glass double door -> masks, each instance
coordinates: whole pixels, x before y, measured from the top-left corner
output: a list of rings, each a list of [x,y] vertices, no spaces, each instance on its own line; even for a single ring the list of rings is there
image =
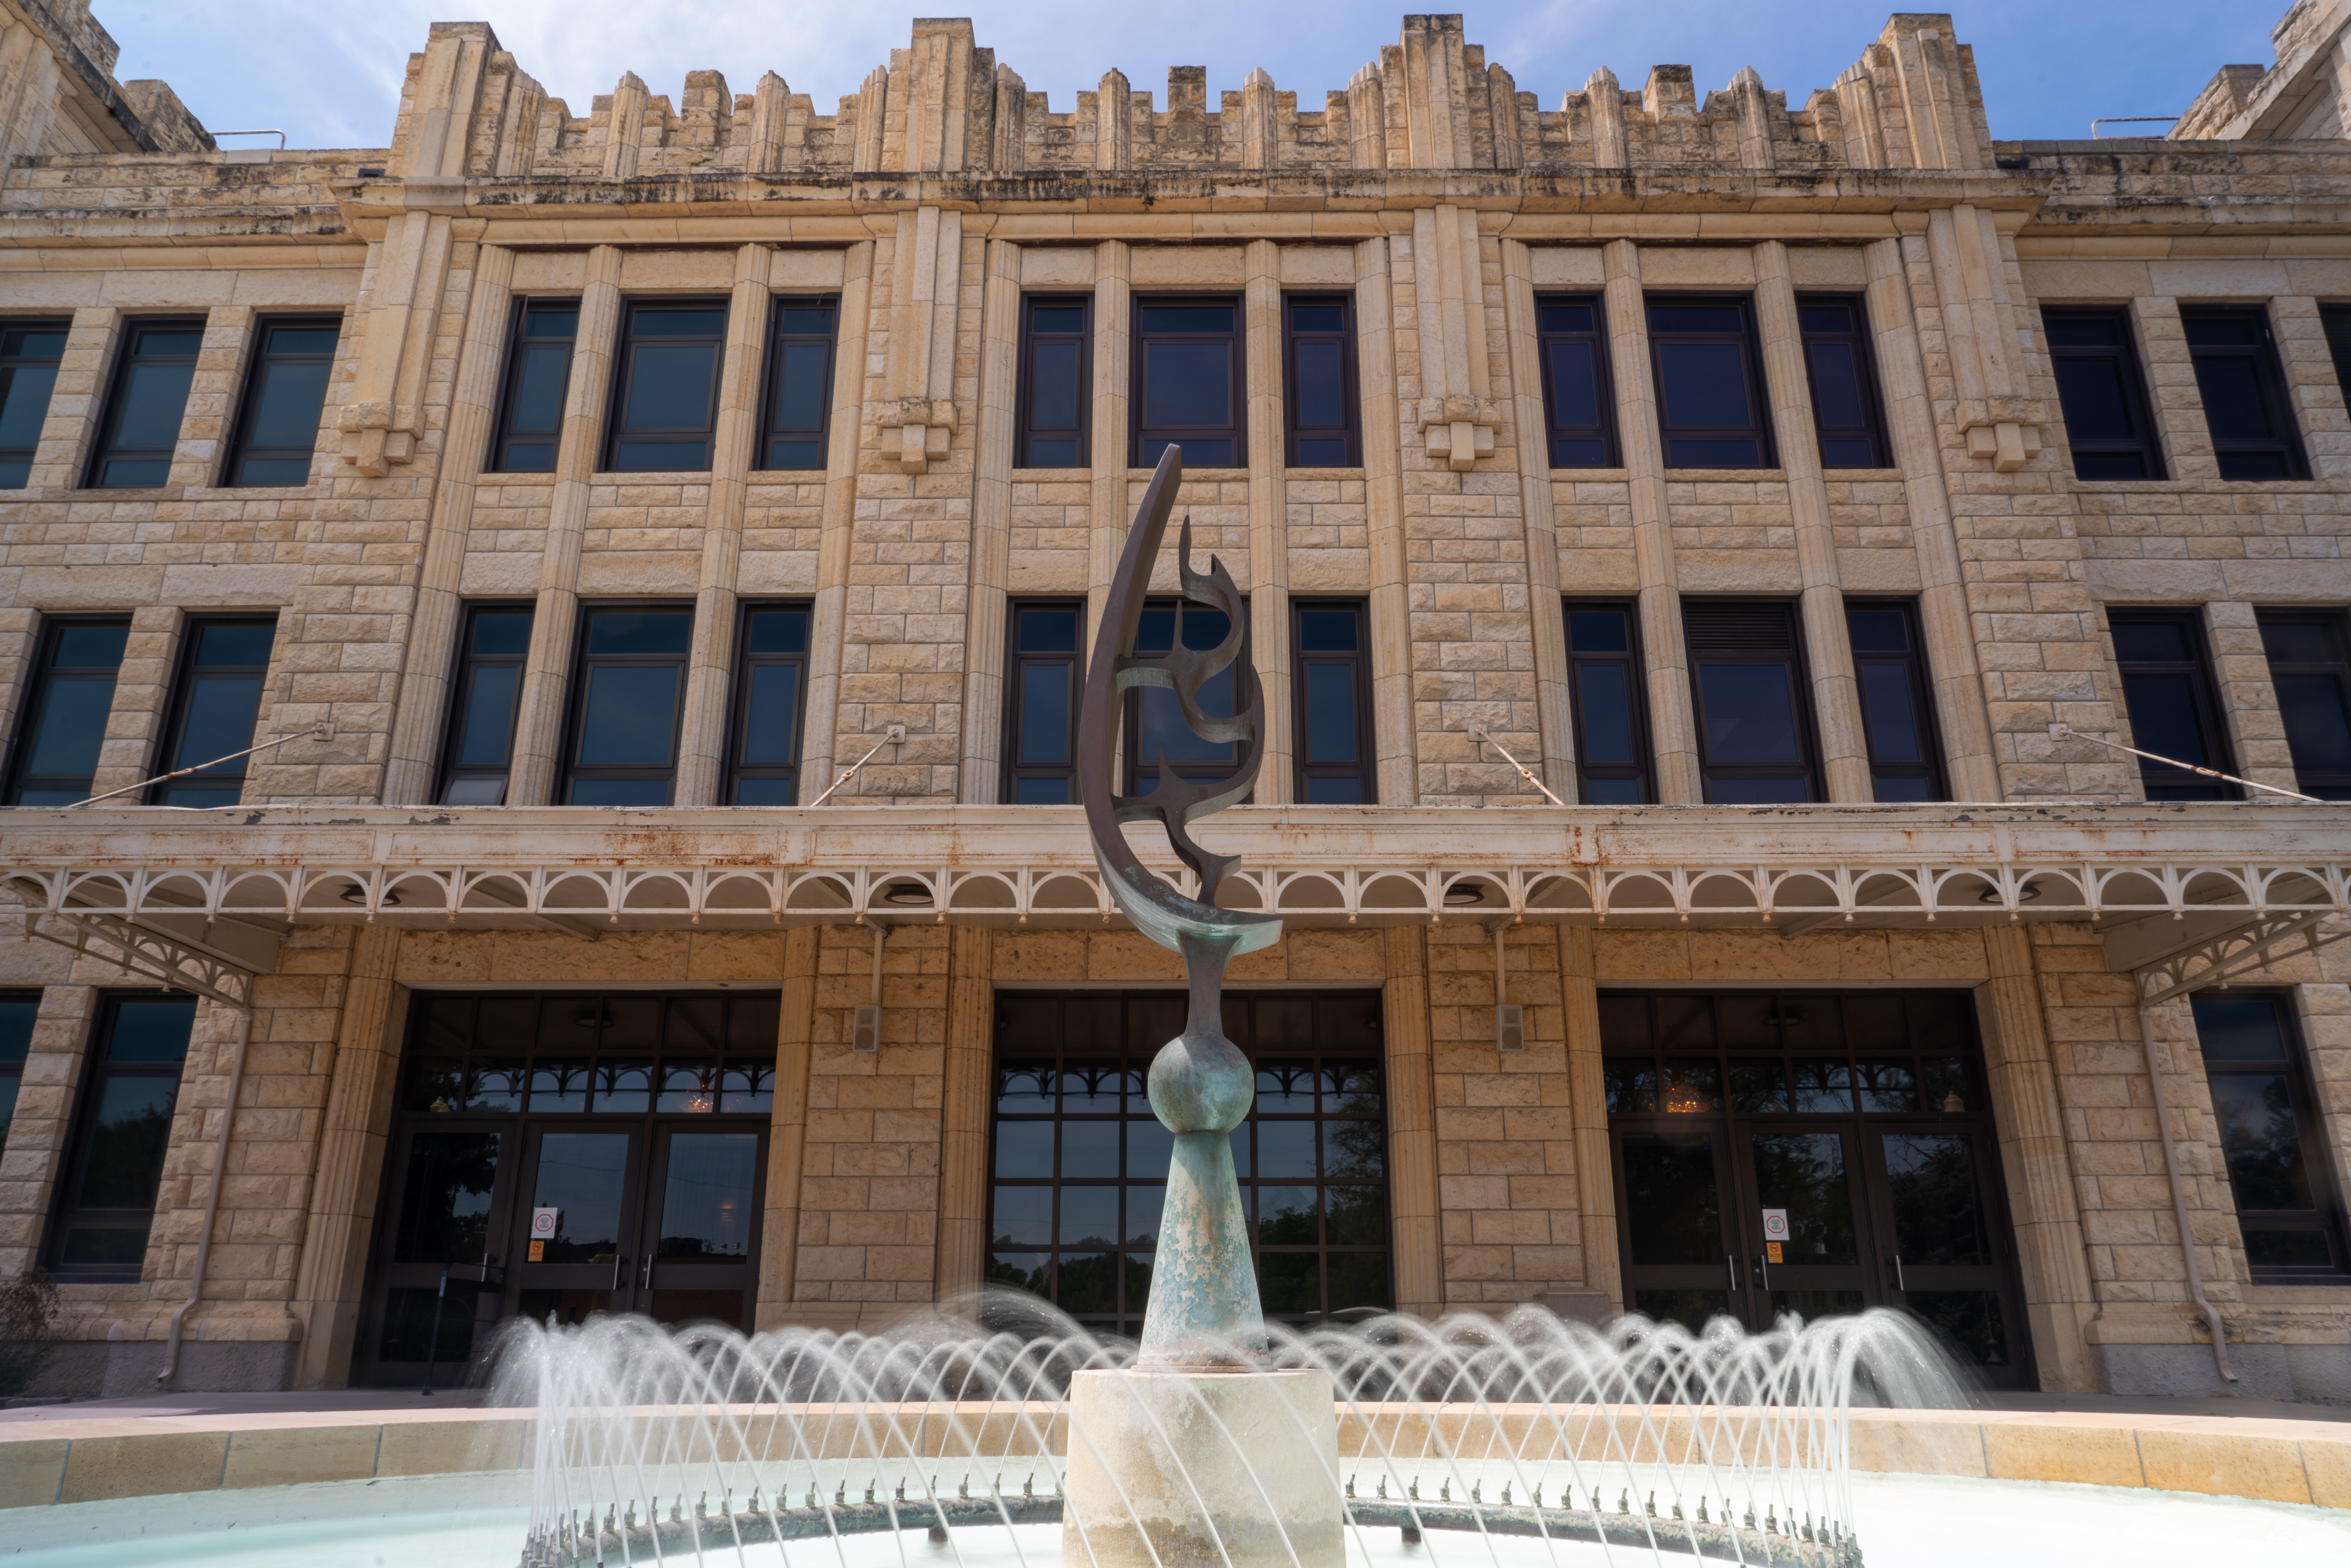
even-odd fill
[[[409,1119],[395,1135],[369,1317],[355,1348],[355,1380],[378,1384],[463,1382],[499,1322],[517,1315],[573,1323],[597,1312],[637,1312],[668,1322],[712,1321],[749,1328],[753,1311],[766,1142],[765,1120],[637,1117],[623,1123],[573,1117],[478,1117],[457,1114]]]
[[[2022,1311],[1989,1130],[1979,1123],[1880,1118],[1672,1116],[1619,1120],[1613,1131],[1627,1307],[1654,1318],[1698,1327],[1721,1314],[1760,1330],[1793,1312],[1807,1319],[1885,1305],[1912,1312],[1990,1387],[2032,1387]]]

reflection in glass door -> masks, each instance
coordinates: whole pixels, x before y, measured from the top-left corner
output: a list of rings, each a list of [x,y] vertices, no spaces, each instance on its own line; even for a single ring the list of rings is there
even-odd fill
[[[634,1201],[639,1185],[634,1136],[630,1132],[537,1132],[525,1159],[530,1174],[522,1234],[528,1238],[517,1272],[518,1313],[538,1320],[576,1324],[594,1312],[633,1310],[629,1251],[636,1233]]]
[[[648,1259],[641,1276],[647,1291],[638,1309],[664,1322],[710,1319],[739,1321],[752,1279],[753,1232],[758,1217],[762,1135],[756,1132],[705,1133],[667,1129],[660,1134],[657,1185],[650,1207],[660,1222],[647,1244]]]
[[[2016,1359],[2009,1336],[2022,1333],[1991,1216],[1996,1200],[1992,1167],[1995,1154],[1980,1130],[1918,1129],[1879,1133],[1875,1146],[1889,1256],[1886,1262],[1895,1300],[1923,1319],[1966,1358],[1989,1370],[2009,1368]]]
[[[1834,1131],[1774,1131],[1748,1132],[1742,1170],[1747,1208],[1756,1216],[1751,1286],[1761,1294],[1761,1318],[1769,1322],[1790,1312],[1806,1318],[1859,1311],[1868,1303],[1858,1249],[1847,1134]]]

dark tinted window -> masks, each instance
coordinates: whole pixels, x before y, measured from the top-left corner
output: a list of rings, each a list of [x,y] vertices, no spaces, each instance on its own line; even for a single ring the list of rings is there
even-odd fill
[[[2110,616],[2111,630],[2135,747],[2180,763],[2232,772],[2199,617],[2192,612],[2116,612]],[[2235,800],[2239,789],[2220,779],[2207,779],[2182,768],[2141,758],[2139,769],[2148,800]]]
[[[1092,397],[1090,328],[1091,299],[1083,296],[1029,298],[1025,299],[1019,394],[1019,420],[1018,465],[1035,467],[1087,467],[1092,464],[1088,435]]]
[[[704,471],[709,468],[727,310],[726,300],[663,300],[626,304],[614,377],[614,409],[608,469],[614,472],[663,471]]]
[[[43,628],[37,664],[11,761],[7,805],[63,807],[88,798],[98,766],[130,625],[126,619],[49,621]]]
[[[2220,1144],[2250,1264],[2257,1280],[2328,1279],[2351,1272],[2338,1193],[2330,1172],[2326,1143],[2287,996],[2269,992],[2205,991],[2191,999]]]
[[[579,313],[576,298],[533,298],[517,302],[508,350],[507,375],[496,431],[486,468],[498,473],[552,473],[556,465]]]
[[[2164,478],[2164,469],[2125,309],[2116,308],[2045,308],[2043,315],[2076,477],[2085,481]]]
[[[1229,775],[1237,757],[1236,745],[1202,739],[1190,728],[1171,689],[1147,686],[1129,690],[1124,726],[1127,793],[1146,795],[1157,787],[1161,758],[1178,778],[1216,779]],[[1179,612],[1183,647],[1197,651],[1217,648],[1232,630],[1224,612],[1176,599],[1150,600],[1139,618],[1135,647],[1139,659],[1167,652],[1175,645]],[[1223,718],[1235,716],[1235,665],[1230,664],[1204,682],[1196,701],[1206,717]],[[1248,664],[1248,627],[1242,627],[1242,655],[1235,664]]]
[[[837,297],[794,298],[776,299],[768,356],[766,431],[760,467],[769,470],[821,470],[827,465],[827,444],[838,310]]]
[[[62,1281],[131,1281],[140,1278],[169,1141],[177,1092],[197,1007],[193,998],[147,995],[104,998],[79,1094],[74,1143],[59,1193],[49,1267]]]
[[[1771,451],[1761,412],[1764,405],[1749,303],[1744,298],[1656,298],[1646,303],[1651,350],[1667,467],[1753,468],[1770,465]]]
[[[2260,628],[2300,791],[2329,800],[2351,800],[2351,659],[2344,612],[2261,611]]]
[[[1076,804],[1074,765],[1079,701],[1082,687],[1083,600],[1016,601],[1010,607],[1008,675],[1006,695],[1006,731],[1003,800],[1019,804]]]
[[[0,992],[0,1155],[5,1152],[39,1007],[40,993],[37,991]]]
[[[559,800],[565,804],[613,807],[667,806],[675,767],[677,734],[692,635],[693,611],[686,607],[611,607],[588,610],[582,617],[566,777]]]
[[[256,326],[259,341],[251,365],[225,485],[240,486],[299,486],[308,482],[326,392],[340,334],[340,318],[264,319]]]
[[[172,714],[160,774],[223,759],[185,779],[165,780],[151,787],[149,803],[197,808],[233,806],[239,802],[252,758],[230,755],[252,747],[274,641],[276,618],[193,619],[184,629],[182,661],[172,699]]]
[[[0,490],[26,487],[69,325],[60,320],[53,322],[0,322]]]
[[[1881,802],[1931,801],[1945,799],[1927,672],[1914,606],[1906,601],[1848,601],[1846,616],[1876,800]]]
[[[199,318],[128,322],[124,328],[108,397],[87,479],[91,488],[152,487],[165,485],[204,338],[204,321]]]
[[[1246,464],[1243,417],[1244,391],[1239,301],[1230,298],[1196,299],[1150,298],[1136,300],[1134,351],[1135,464],[1154,466],[1167,444],[1180,444],[1188,468],[1242,466]]]
[[[1700,762],[1707,802],[1740,804],[1793,803],[1821,799],[1805,675],[1800,653],[1796,605],[1768,601],[1685,601],[1684,618],[1698,731]]]
[[[1359,601],[1293,601],[1293,663],[1296,716],[1296,800],[1308,804],[1368,804],[1376,801],[1376,762],[1372,727],[1369,640],[1365,611]]]
[[[1573,716],[1580,800],[1584,804],[1627,805],[1650,801],[1645,684],[1635,610],[1630,602],[1569,600],[1564,604],[1571,706]]]
[[[521,685],[535,615],[530,604],[475,604],[468,607],[461,632],[456,674],[451,694],[450,727],[445,747],[441,802],[453,805],[496,805],[504,803]]]
[[[2259,308],[2189,308],[2180,313],[2220,476],[2224,480],[2291,480],[2309,476],[2265,312]]]
[[[1886,466],[1880,403],[1873,372],[1865,308],[1861,297],[1804,297],[1798,300],[1799,321],[1807,368],[1822,463],[1824,468],[1867,468]]]
[[[729,802],[737,805],[796,805],[806,685],[810,610],[806,603],[752,605],[744,611],[737,669]]]
[[[1556,297],[1538,301],[1540,366],[1544,393],[1551,465],[1555,468],[1605,467],[1617,464],[1604,308],[1598,297]]]
[[[1351,297],[1345,295],[1287,296],[1283,302],[1285,344],[1286,408],[1290,465],[1300,466],[1353,466],[1360,464]]]

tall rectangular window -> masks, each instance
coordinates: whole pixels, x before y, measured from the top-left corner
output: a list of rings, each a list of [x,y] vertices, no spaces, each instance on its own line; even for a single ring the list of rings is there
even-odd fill
[[[259,344],[250,368],[225,484],[233,486],[288,486],[308,484],[319,433],[321,413],[340,334],[340,318],[265,319],[256,325]]]
[[[49,620],[43,629],[35,671],[12,756],[6,803],[13,806],[66,806],[89,798],[99,761],[129,631],[128,619]]]
[[[1294,466],[1355,466],[1361,464],[1351,298],[1345,294],[1286,296],[1283,301],[1286,391],[1285,406],[1290,464]]]
[[[2222,1150],[2250,1265],[2256,1282],[2331,1281],[2351,1272],[2340,1195],[2329,1167],[2328,1145],[2286,992],[2210,990],[2194,995],[2191,1003]]]
[[[1811,720],[1807,676],[1801,655],[1796,605],[1782,601],[1685,601],[1684,620],[1698,729],[1700,764],[1707,802],[1731,804],[1800,803],[1822,799]]]
[[[2221,479],[2226,480],[2299,480],[2310,476],[2265,311],[2258,308],[2183,308],[2180,314]]]
[[[2328,800],[2351,800],[2351,641],[2344,611],[2262,611],[2256,613],[2300,791]]]
[[[1926,802],[1946,799],[1928,676],[1914,607],[1907,601],[1847,601],[1846,614],[1876,800],[1881,802]]]
[[[1019,804],[1076,804],[1074,764],[1080,696],[1083,687],[1083,600],[1017,601],[1010,606],[1010,646],[1002,792],[1005,802]]]
[[[2135,747],[2183,763],[2233,772],[2199,615],[2190,611],[2112,612],[2110,626]],[[2222,800],[2241,798],[2237,786],[2142,758],[2139,764],[2146,798],[2150,800]]]
[[[2335,304],[2321,306],[2320,312],[2322,326],[2337,376],[2338,384],[2347,398],[2351,398],[2351,305]]]
[[[1808,371],[1821,459],[1823,468],[1876,468],[1887,466],[1880,400],[1875,379],[1864,302],[1860,296],[1808,296],[1798,298],[1799,323]]]
[[[728,802],[740,807],[796,804],[811,611],[806,603],[753,604],[744,609],[737,675]]]
[[[1653,365],[1668,468],[1757,468],[1771,465],[1771,445],[1761,411],[1765,407],[1750,300],[1740,297],[1653,298],[1646,303]]]
[[[2043,317],[2076,477],[2083,480],[2159,479],[2166,476],[2126,310],[2119,308],[2048,308]]]
[[[1229,774],[1237,759],[1237,745],[1202,739],[1186,724],[1173,691],[1148,685],[1129,690],[1123,730],[1127,784],[1124,793],[1144,795],[1158,788],[1161,758],[1177,778],[1217,779]],[[1231,630],[1224,612],[1175,598],[1148,600],[1139,618],[1135,647],[1139,659],[1171,651],[1179,633],[1184,647],[1197,651],[1218,647]],[[1228,718],[1235,716],[1235,666],[1246,664],[1249,645],[1244,626],[1243,657],[1204,682],[1196,703],[1207,717]]]
[[[86,477],[87,486],[96,488],[147,488],[165,485],[205,332],[203,318],[133,320],[123,327],[120,347]]]
[[[1090,466],[1089,419],[1092,392],[1090,368],[1090,298],[1082,295],[1024,298],[1019,396],[1019,437],[1016,467],[1078,468]]]
[[[562,803],[610,807],[662,807],[669,804],[675,767],[678,733],[692,634],[692,607],[623,607],[589,608],[582,619]]]
[[[1540,363],[1545,399],[1551,465],[1553,468],[1608,467],[1618,464],[1613,421],[1613,401],[1603,306],[1596,296],[1547,297],[1538,301]]]
[[[709,470],[728,307],[726,300],[663,299],[627,302],[614,369],[613,414],[606,469],[611,472],[678,471],[699,472]]]
[[[1376,774],[1371,701],[1371,669],[1365,612],[1360,601],[1293,601],[1293,681],[1296,698],[1296,799],[1306,804],[1369,804],[1376,802]]]
[[[1135,465],[1153,467],[1167,444],[1180,444],[1187,468],[1238,467],[1247,465],[1242,413],[1245,396],[1239,301],[1228,297],[1205,298],[1144,298],[1134,301],[1136,325],[1133,357]]]
[[[468,605],[460,638],[458,665],[452,690],[440,802],[450,805],[499,805],[505,802],[520,691],[535,616],[529,603]]]
[[[214,763],[190,777],[159,782],[150,789],[148,803],[200,809],[235,806],[241,798],[253,758],[231,755],[252,747],[274,642],[276,618],[193,619],[187,625],[160,774]]]
[[[5,1154],[34,1028],[37,1022],[41,993],[37,990],[0,992],[0,1154]]]
[[[0,490],[26,488],[67,336],[68,322],[0,321]]]
[[[141,1275],[196,1008],[194,998],[149,995],[104,997],[78,1098],[75,1134],[58,1193],[48,1264],[62,1282],[132,1282]]]
[[[775,302],[768,360],[766,430],[761,467],[768,470],[821,470],[827,466],[827,444],[839,303],[837,296],[778,298]]]
[[[486,469],[494,473],[552,473],[556,465],[580,309],[577,298],[527,298],[516,304],[498,422]]]
[[[1630,602],[1570,600],[1564,603],[1571,706],[1573,718],[1580,800],[1588,805],[1631,805],[1650,801],[1645,687],[1636,615]]]

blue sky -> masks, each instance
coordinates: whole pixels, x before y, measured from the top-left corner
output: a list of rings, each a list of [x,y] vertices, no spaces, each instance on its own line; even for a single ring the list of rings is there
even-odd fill
[[[1063,113],[1113,65],[1163,101],[1168,65],[1206,65],[1211,91],[1235,88],[1259,64],[1311,108],[1395,38],[1405,6],[1321,0],[1208,0],[1132,6],[1095,0],[920,0],[903,5],[835,0],[94,0],[93,11],[120,44],[120,78],[162,76],[212,128],[284,127],[293,146],[384,146],[405,61],[435,19],[488,19],[528,71],[580,114],[627,68],[675,100],[689,69],[719,68],[738,93],[772,68],[826,111],[905,38],[916,12],[973,15],[978,39]],[[1953,11],[1959,38],[1975,47],[1993,134],[2001,140],[2085,137],[2092,117],[2179,112],[2223,63],[2273,63],[2268,34],[2290,0],[1979,0]],[[1886,0],[1531,0],[1479,5],[1465,3],[1468,34],[1548,109],[1604,63],[1631,89],[1658,62],[1691,65],[1700,89],[1721,87],[1750,63],[1795,106],[1852,63],[1895,8]]]

